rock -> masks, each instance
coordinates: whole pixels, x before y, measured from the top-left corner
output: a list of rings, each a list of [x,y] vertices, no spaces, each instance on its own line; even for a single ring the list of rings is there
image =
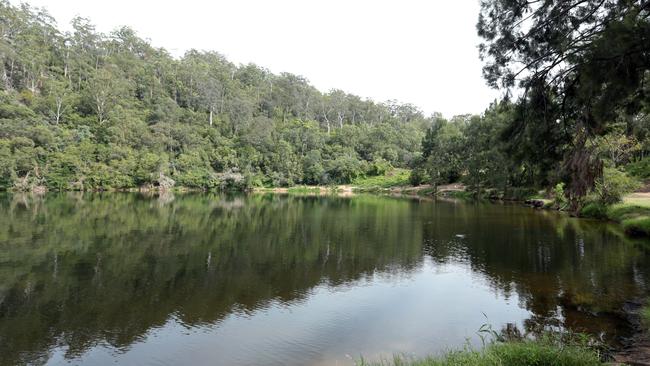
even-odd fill
[[[545,204],[545,202],[541,200],[533,199],[529,200],[524,201],[524,203],[533,207],[538,208],[543,208]]]
[[[161,171],[159,174],[158,182],[158,186],[161,191],[164,191],[169,190],[175,186],[175,182],[172,178],[165,176]]]

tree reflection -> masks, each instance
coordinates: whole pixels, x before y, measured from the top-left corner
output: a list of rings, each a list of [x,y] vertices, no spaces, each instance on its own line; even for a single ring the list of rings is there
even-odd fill
[[[610,226],[509,206],[422,202],[380,197],[286,197],[274,195],[224,196],[205,194],[178,194],[174,196],[147,196],[136,194],[80,194],[38,196],[2,196],[0,207],[0,364],[47,361],[50,348],[64,345],[70,358],[80,354],[101,341],[123,350],[144,336],[150,329],[164,325],[172,316],[188,326],[216,324],[233,312],[254,312],[276,301],[288,303],[303,301],[316,285],[344,286],[375,274],[402,275],[417,271],[426,255],[441,263],[464,262],[487,279],[495,291],[507,295],[517,292],[522,306],[534,313],[526,328],[554,324],[582,331],[620,333],[623,325],[616,313],[625,299],[644,294],[647,265],[642,247],[624,242]]]

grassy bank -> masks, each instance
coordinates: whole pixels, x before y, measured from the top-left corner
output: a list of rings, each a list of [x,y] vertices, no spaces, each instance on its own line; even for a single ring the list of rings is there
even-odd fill
[[[409,180],[410,170],[406,169],[400,169],[396,168],[390,170],[383,175],[359,177],[353,180],[351,184],[355,189],[355,191],[362,192],[376,192],[389,191],[391,188],[409,186],[410,184]]]
[[[609,206],[605,206],[594,204],[589,204],[584,207],[581,212],[581,216],[594,218],[611,220],[620,223],[626,233],[635,236],[650,236],[650,195],[637,193],[626,196],[622,202]]]
[[[514,341],[503,343],[495,343],[488,345],[485,349],[480,351],[468,349],[450,352],[441,357],[430,357],[422,359],[411,359],[401,356],[397,356],[392,359],[374,363],[369,363],[362,360],[357,365],[362,366],[456,366],[460,365],[469,366],[570,366],[586,366],[605,365],[600,359],[599,352],[587,346],[586,342],[569,344],[548,338],[537,340]]]

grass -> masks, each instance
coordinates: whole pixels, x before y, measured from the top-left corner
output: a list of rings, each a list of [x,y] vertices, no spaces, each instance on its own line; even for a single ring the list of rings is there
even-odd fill
[[[447,196],[453,198],[454,198],[462,200],[474,200],[477,198],[474,193],[475,192],[463,191],[450,191],[452,192],[447,192]]]
[[[621,223],[626,233],[635,236],[650,236],[650,217],[646,216],[639,217],[628,219],[622,220]]]
[[[292,194],[320,194],[321,190],[321,188],[317,186],[294,186],[296,187],[291,187],[287,189],[287,193]]]
[[[608,219],[620,223],[627,234],[634,236],[650,236],[650,199],[643,197],[628,196],[624,198],[622,202],[610,206],[606,206],[596,202],[591,202],[585,205],[580,212],[580,216],[601,219]]]
[[[406,186],[410,185],[409,178],[411,170],[395,168],[380,176],[360,177],[353,180],[351,184],[356,187],[367,190],[373,188],[388,188],[400,186]]]
[[[489,345],[482,351],[468,349],[450,352],[440,357],[432,357],[416,360],[400,356],[396,356],[391,360],[374,363],[367,363],[363,360],[357,365],[364,366],[484,366],[588,366],[605,365],[600,359],[599,353],[585,344],[566,344],[544,338],[539,340],[532,340],[514,341],[503,343],[493,343]]]
[[[606,214],[607,218],[620,223],[626,232],[626,233],[637,236],[650,236],[650,200],[646,198],[630,197],[626,197],[623,202],[613,205],[607,209]]]

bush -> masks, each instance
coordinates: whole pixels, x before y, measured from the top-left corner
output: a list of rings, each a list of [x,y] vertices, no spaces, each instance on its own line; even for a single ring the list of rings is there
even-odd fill
[[[650,156],[643,159],[633,163],[626,165],[626,172],[632,176],[639,178],[644,179],[650,178]]]
[[[411,173],[409,177],[409,181],[411,185],[416,186],[426,183],[428,179],[428,176],[426,170],[420,167],[416,167],[415,169],[411,170]]]
[[[554,201],[554,205],[559,209],[565,209],[567,205],[567,200],[564,191],[564,183],[560,183],[556,184],[553,191]]]
[[[381,176],[392,169],[391,164],[386,160],[382,158],[379,158],[374,160],[370,163],[366,172],[366,175],[371,176]]]
[[[342,155],[328,162],[328,167],[327,171],[331,178],[338,183],[345,184],[349,183],[364,173],[364,163],[355,157],[348,155]]]
[[[607,219],[607,207],[602,204],[598,202],[590,202],[583,207],[580,212],[580,216],[583,217],[602,219]]]
[[[614,168],[605,168],[603,172],[603,176],[596,180],[593,192],[595,200],[605,205],[609,205],[617,203],[621,201],[624,194],[631,192],[638,188],[640,185],[638,181],[630,177],[626,174]]]

